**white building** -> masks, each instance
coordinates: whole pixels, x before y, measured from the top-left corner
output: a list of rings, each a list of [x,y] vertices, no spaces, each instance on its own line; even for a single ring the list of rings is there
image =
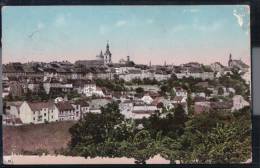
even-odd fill
[[[89,108],[89,103],[85,101],[81,100],[80,101],[76,101],[72,103],[72,105],[75,111],[75,120],[79,120],[80,118],[84,117],[84,115],[90,111]]]
[[[140,99],[147,104],[151,104],[153,102],[153,98],[149,95],[147,94],[145,95]]]
[[[99,97],[103,97],[105,96],[101,88],[96,86],[95,84],[85,84],[84,86],[79,88],[78,91],[79,94],[83,94],[88,97],[94,96],[94,95]]]
[[[191,96],[192,98],[197,97],[204,97],[205,99],[206,95],[204,92],[194,92],[190,94],[192,95]]]
[[[136,105],[138,106],[133,106],[131,118],[136,119],[148,118],[149,117],[153,114],[158,110],[156,106],[150,105]]]
[[[46,93],[49,94],[51,89],[59,89],[64,92],[67,92],[72,90],[73,89],[73,85],[68,83],[62,83],[58,81],[50,81],[52,82],[47,81],[43,83],[43,87]]]
[[[240,95],[236,95],[232,98],[233,102],[233,106],[231,110],[233,111],[242,109],[243,108],[250,105],[249,102],[248,102]]]
[[[20,110],[20,108],[23,103],[22,101],[16,101],[14,102],[7,102],[6,105],[6,115],[9,115],[14,116],[19,118]]]
[[[37,124],[41,123],[58,121],[58,111],[53,102],[28,102],[24,101],[20,108],[20,114],[19,116],[21,120],[24,124],[27,124],[32,123]]]
[[[177,88],[173,88],[174,92],[175,92],[176,96],[187,97],[188,93],[187,95],[187,91],[180,87],[175,87]]]

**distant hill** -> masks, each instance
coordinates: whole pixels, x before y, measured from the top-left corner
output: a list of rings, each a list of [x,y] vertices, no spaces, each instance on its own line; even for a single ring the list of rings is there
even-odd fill
[[[60,122],[45,124],[26,125],[17,127],[11,126],[3,126],[3,151],[4,155],[9,155],[13,151],[16,153],[21,153],[22,150],[30,151],[34,151],[38,149],[44,149],[48,151],[49,153],[53,154],[55,149],[65,148],[70,140],[71,136],[70,137],[69,128],[76,122],[74,121],[68,121],[66,122]]]

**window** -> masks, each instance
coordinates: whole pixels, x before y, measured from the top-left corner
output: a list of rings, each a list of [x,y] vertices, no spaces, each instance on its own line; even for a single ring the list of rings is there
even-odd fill
[[[34,122],[35,121],[35,117],[33,117]]]
[[[42,121],[42,116],[38,116],[38,121]]]
[[[44,113],[45,118],[46,117],[46,113]]]
[[[51,118],[53,119],[53,114]]]

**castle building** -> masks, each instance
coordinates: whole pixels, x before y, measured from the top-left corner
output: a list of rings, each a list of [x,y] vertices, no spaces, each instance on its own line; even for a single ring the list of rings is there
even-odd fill
[[[244,72],[248,72],[249,68],[250,67],[241,60],[236,60],[232,59],[232,55],[230,53],[229,57],[228,66],[233,69],[236,69],[241,70],[239,71],[246,73]]]

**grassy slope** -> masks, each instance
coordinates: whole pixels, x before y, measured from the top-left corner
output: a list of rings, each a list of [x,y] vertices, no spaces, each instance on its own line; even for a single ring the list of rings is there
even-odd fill
[[[3,126],[3,149],[4,155],[10,154],[13,149],[16,153],[20,153],[21,150],[33,151],[37,149],[47,149],[50,153],[54,153],[54,149],[59,149],[63,147],[66,147],[70,139],[70,134],[68,130],[75,122],[61,122],[45,124],[29,125],[21,126],[17,127],[9,126]]]

